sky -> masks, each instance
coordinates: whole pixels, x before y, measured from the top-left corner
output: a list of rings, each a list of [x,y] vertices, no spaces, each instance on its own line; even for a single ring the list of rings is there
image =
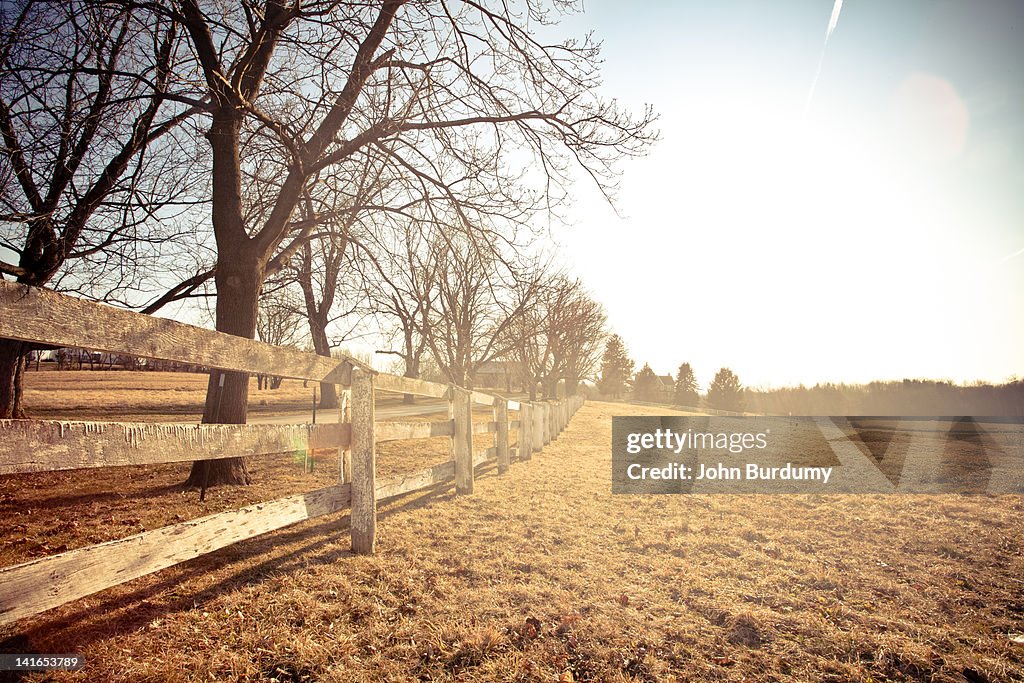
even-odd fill
[[[611,327],[624,339],[638,367],[648,362],[658,374],[674,373],[682,361],[692,363],[703,388],[720,367],[729,367],[750,387],[913,378],[1002,382],[1024,370],[1024,2],[846,0],[825,46],[834,0],[627,3],[590,0],[581,14],[567,18],[558,29],[577,36],[591,29],[603,45],[604,94],[636,109],[650,102],[659,114],[660,141],[646,158],[624,163],[617,215],[586,182],[577,186],[571,226],[554,232],[566,263],[607,307]],[[821,67],[811,101],[807,101],[820,61]]]
[[[659,374],[674,374],[681,362],[691,362],[704,389],[720,367],[729,367],[750,387],[917,378],[999,382],[1024,375],[1024,51],[1024,2],[1017,0],[844,0],[837,15],[835,0],[670,0],[628,3],[615,0],[585,0],[584,12],[568,16],[549,33],[562,37],[592,33],[603,45],[603,93],[638,111],[653,104],[662,138],[645,158],[624,163],[617,212],[582,178],[576,189],[570,224],[552,232],[562,260],[607,308],[611,329],[623,337],[638,368],[647,362]],[[356,351],[375,348],[355,341]]]

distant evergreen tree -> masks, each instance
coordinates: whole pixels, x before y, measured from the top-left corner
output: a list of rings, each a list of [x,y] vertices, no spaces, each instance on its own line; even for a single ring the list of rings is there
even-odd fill
[[[626,389],[627,382],[632,375],[634,363],[628,356],[625,345],[621,337],[616,334],[609,338],[602,358],[601,377],[598,386],[600,393],[616,398],[621,398]]]
[[[708,401],[711,407],[715,409],[742,412],[745,404],[743,388],[736,374],[727,368],[721,368],[708,388]]]
[[[645,401],[652,401],[656,398],[658,386],[658,378],[654,371],[650,368],[649,364],[645,364],[641,370],[636,375],[633,382],[634,397],[638,400]]]
[[[675,388],[673,400],[675,405],[686,406],[698,406],[699,400],[698,385],[692,368],[689,363],[684,363],[679,366],[675,382]]]

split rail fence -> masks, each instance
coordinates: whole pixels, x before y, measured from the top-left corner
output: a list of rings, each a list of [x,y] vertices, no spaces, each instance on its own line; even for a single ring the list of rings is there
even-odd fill
[[[496,461],[498,474],[508,473],[513,459],[526,460],[554,439],[584,402],[578,395],[557,401],[517,401],[483,392],[377,372],[354,358],[329,358],[93,303],[47,290],[0,281],[0,337],[36,343],[202,365],[214,370],[260,373],[340,385],[349,409],[339,411],[337,423],[289,425],[220,424],[166,424],[32,420],[0,420],[0,475],[245,457],[327,448],[339,450],[339,480],[336,485],[227,511],[0,569],[0,624],[23,618],[295,523],[349,509],[352,551],[363,554],[375,552],[377,502],[454,480],[457,494],[473,494],[475,468],[488,461]],[[375,444],[380,441],[449,436],[452,460],[419,471],[382,479],[376,477]],[[375,395],[379,390],[448,400],[448,421],[375,422]],[[483,404],[493,409],[493,420],[473,424],[473,406]],[[474,451],[474,436],[494,434],[493,446]],[[510,448],[509,430],[517,430],[517,449]]]

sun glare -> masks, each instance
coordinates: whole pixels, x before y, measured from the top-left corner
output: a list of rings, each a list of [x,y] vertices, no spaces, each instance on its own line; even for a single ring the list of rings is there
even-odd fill
[[[666,253],[687,254],[679,273],[651,268],[638,275],[655,289],[673,290],[679,279],[697,284],[685,303],[688,316],[662,320],[660,329],[677,344],[637,338],[637,357],[664,358],[660,370],[667,371],[683,360],[704,361],[704,374],[726,365],[743,367],[759,383],[850,381],[922,376],[974,379],[990,371],[970,348],[979,341],[971,330],[950,330],[950,311],[979,330],[1005,314],[1004,287],[987,266],[1000,257],[984,235],[996,221],[986,221],[984,204],[956,169],[967,153],[971,122],[967,107],[949,81],[926,73],[909,73],[897,87],[884,111],[854,116],[820,115],[815,107],[802,117],[800,99],[768,91],[731,95],[719,91],[713,99],[681,98],[667,109],[687,112],[666,124],[663,144],[627,187],[626,206],[633,227],[656,233]],[[638,329],[648,327],[660,304],[601,290],[610,296],[613,316]],[[722,312],[742,310],[744,323],[736,328],[724,323],[694,327],[694,320],[721,320]],[[962,352],[969,361],[951,373],[952,359]],[[643,202],[659,191],[673,201]]]

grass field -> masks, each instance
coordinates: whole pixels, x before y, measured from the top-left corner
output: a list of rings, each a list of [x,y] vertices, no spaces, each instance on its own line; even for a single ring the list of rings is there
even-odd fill
[[[29,415],[39,418],[63,418],[130,421],[199,421],[202,415],[208,379],[208,374],[111,370],[81,371],[61,371],[45,369],[38,372],[29,370],[25,375],[25,409]],[[251,378],[249,413],[260,414],[311,409],[314,382],[304,387],[301,380],[284,380],[277,390],[258,390],[256,378]]]
[[[84,672],[51,674],[45,680],[622,681],[1024,681],[1024,647],[1008,636],[1024,631],[1024,568],[1021,497],[909,496],[613,496],[610,492],[611,415],[668,413],[663,409],[588,402],[557,440],[528,462],[516,462],[508,475],[482,472],[473,496],[456,498],[449,487],[382,505],[375,557],[351,556],[345,515],[321,518],[238,545],[0,629],[8,649],[37,652],[79,652],[89,661]],[[214,489],[205,504],[177,488],[187,465],[5,478],[0,489],[3,565],[194,516],[321,485],[334,474],[327,454],[311,476],[285,457],[252,463],[257,485],[243,489]],[[447,459],[445,439],[382,444],[381,469],[399,471]]]

